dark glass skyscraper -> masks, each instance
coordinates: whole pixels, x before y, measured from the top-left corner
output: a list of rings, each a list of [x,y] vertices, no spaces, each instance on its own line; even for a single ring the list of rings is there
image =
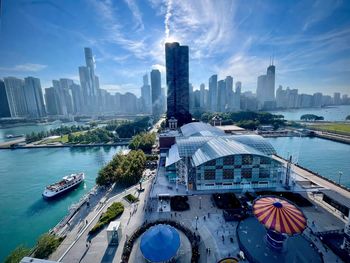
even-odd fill
[[[167,119],[174,117],[178,122],[178,126],[191,122],[191,116],[189,112],[189,50],[188,46],[181,46],[179,43],[176,42],[172,43],[165,43],[166,65],[166,69],[167,99]]]
[[[10,109],[9,106],[6,93],[5,85],[3,81],[1,79],[0,81],[0,118],[5,117],[11,117]]]

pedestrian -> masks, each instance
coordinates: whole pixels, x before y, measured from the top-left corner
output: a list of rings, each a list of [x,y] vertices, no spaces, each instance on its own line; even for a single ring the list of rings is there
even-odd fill
[[[88,220],[86,220],[86,226],[88,224]]]

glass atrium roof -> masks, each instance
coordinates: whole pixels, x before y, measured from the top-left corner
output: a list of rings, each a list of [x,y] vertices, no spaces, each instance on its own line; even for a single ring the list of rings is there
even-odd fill
[[[194,137],[180,137],[176,138],[176,143],[178,147],[179,155],[181,158],[186,157],[192,156],[197,150],[199,148],[204,144],[210,140],[214,138],[212,137],[205,137],[198,136]]]
[[[166,160],[165,167],[167,167],[177,162],[181,159],[179,155],[179,152],[177,144],[175,144],[171,146],[167,155]]]
[[[262,152],[261,152],[247,145],[237,142],[233,140],[226,140],[223,138],[213,138],[196,151],[192,158],[195,166],[198,166],[208,161],[226,156],[238,154],[250,154],[264,156],[269,157]]]
[[[233,140],[243,144],[251,147],[267,155],[277,154],[276,153],[276,152],[272,145],[265,139],[262,136],[258,135],[251,134],[247,135],[236,135],[221,137],[222,138],[226,140]]]
[[[223,131],[218,128],[206,123],[200,122],[193,122],[185,125],[184,125],[180,128],[182,133],[185,137],[192,136],[223,136],[225,135],[224,131]]]

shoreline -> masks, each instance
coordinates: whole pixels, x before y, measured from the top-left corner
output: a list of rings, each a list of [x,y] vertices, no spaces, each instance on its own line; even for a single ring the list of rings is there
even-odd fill
[[[302,166],[301,165],[292,163],[292,168],[293,166],[304,172],[303,174],[296,173],[300,176],[303,177],[308,180],[318,185],[319,185],[316,181],[315,183],[311,177],[310,179],[310,175],[313,176],[317,177],[321,182],[322,184],[322,180],[326,182],[323,183],[330,184],[335,188],[334,190],[335,192],[337,187],[338,189],[339,190],[341,190],[341,192],[346,191],[346,195],[347,193],[350,197],[350,187],[340,184],[320,174]],[[276,154],[274,155],[277,159],[282,160],[283,164],[287,164],[287,160],[280,156]],[[322,187],[327,188],[325,187],[321,185]],[[339,191],[338,191],[337,192],[339,193]]]
[[[0,150],[8,150],[25,149],[29,149],[48,148],[73,148],[92,147],[96,147],[115,146],[125,146],[129,144],[129,141],[123,141],[121,142],[104,144],[106,143],[90,144],[68,144],[48,145],[29,145],[17,146],[11,147],[11,142],[4,143],[6,144],[4,145],[0,145]]]

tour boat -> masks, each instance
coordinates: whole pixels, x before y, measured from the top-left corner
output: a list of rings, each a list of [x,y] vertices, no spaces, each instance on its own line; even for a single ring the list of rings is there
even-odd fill
[[[5,138],[10,139],[15,138],[24,137],[24,134],[16,135],[10,134],[5,136],[7,137]]]
[[[42,195],[45,199],[48,199],[56,197],[69,191],[74,189],[76,187],[82,182],[84,181],[85,175],[85,174],[81,172],[82,173],[76,173],[63,177],[61,181],[55,183],[47,186],[46,187]]]

